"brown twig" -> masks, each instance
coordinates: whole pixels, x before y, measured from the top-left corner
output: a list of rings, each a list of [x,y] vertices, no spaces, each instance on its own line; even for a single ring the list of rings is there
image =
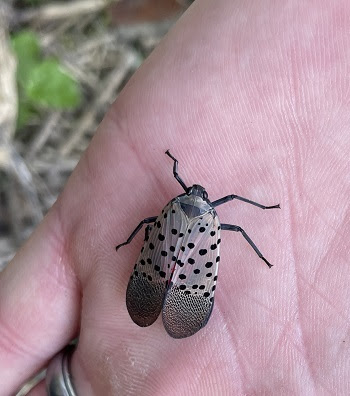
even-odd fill
[[[67,156],[74,148],[83,136],[86,131],[90,130],[92,125],[96,123],[95,119],[98,112],[108,104],[115,98],[117,90],[125,78],[127,74],[137,61],[137,57],[133,51],[129,51],[124,54],[123,61],[115,68],[111,71],[109,73],[100,84],[99,92],[96,96],[94,101],[89,105],[73,130],[69,138],[64,142],[59,151],[62,156]]]
[[[57,124],[59,124],[59,121],[62,115],[62,113],[58,111],[50,114],[46,121],[45,121],[43,126],[39,132],[35,137],[32,142],[26,155],[26,160],[29,161],[34,158],[39,150],[44,146],[46,142],[54,131]]]
[[[46,370],[44,370],[36,376],[24,386],[22,388],[16,395],[17,396],[24,396],[28,394],[30,390],[34,388],[37,384],[45,378]]]
[[[10,48],[9,43],[6,8],[0,6],[0,85],[0,142],[9,143],[12,139],[15,131],[17,115],[17,97],[16,74],[16,63],[15,58]]]
[[[118,0],[80,0],[66,3],[53,3],[39,7],[23,11],[21,11],[17,17],[17,22],[24,23],[33,22],[37,24],[60,20],[88,14],[100,12],[113,2]]]

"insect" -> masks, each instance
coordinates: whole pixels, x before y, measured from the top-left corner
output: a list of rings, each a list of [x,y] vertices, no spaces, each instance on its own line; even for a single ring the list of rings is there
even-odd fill
[[[204,187],[196,184],[188,188],[178,173],[178,162],[167,149],[166,153],[173,161],[173,175],[186,192],[174,198],[166,205],[159,216],[149,217],[141,221],[125,242],[117,246],[116,251],[123,245],[129,244],[142,227],[146,223],[144,244],[133,270],[126,290],[126,303],[128,311],[132,319],[138,326],[145,327],[153,324],[161,312],[164,326],[169,335],[174,338],[184,338],[194,334],[206,325],[212,312],[220,258],[219,251],[221,240],[220,235],[221,231],[231,231],[240,232],[256,253],[270,268],[272,267],[243,229],[237,225],[221,224],[214,208],[235,199],[251,204],[263,209],[269,209],[280,208],[281,205],[265,206],[237,195],[229,195],[215,201],[211,202]]]

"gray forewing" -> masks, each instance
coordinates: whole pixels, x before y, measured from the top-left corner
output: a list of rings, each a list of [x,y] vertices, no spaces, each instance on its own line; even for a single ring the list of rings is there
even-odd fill
[[[214,209],[203,215],[193,219],[188,224],[187,229],[178,255],[177,264],[173,273],[169,289],[166,295],[163,306],[162,315],[164,325],[169,335],[175,338],[183,338],[192,335],[205,326],[211,314],[214,302],[214,296],[217,279],[218,266],[220,259],[219,253],[220,237],[220,223]]]
[[[134,268],[128,284],[126,296],[126,303],[128,311],[133,321],[140,326],[144,327],[152,324],[157,318],[162,308],[163,301],[182,241],[187,228],[188,219],[180,207],[180,203],[175,199],[166,205],[154,224],[152,224],[148,240],[145,242]]]

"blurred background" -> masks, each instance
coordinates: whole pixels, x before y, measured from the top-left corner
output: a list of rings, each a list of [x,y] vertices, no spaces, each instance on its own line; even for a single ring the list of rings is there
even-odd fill
[[[89,142],[108,108],[128,80],[176,20],[193,1],[187,0],[75,0],[63,1],[41,0],[0,0],[0,271],[4,268],[20,245],[26,240],[54,202]]]

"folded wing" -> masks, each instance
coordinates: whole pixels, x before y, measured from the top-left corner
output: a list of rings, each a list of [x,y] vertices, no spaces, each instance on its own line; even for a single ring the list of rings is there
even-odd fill
[[[128,311],[133,321],[138,325],[144,327],[151,325],[158,317],[162,308],[165,294],[169,284],[170,278],[176,262],[178,253],[183,240],[188,221],[182,210],[177,202],[173,200],[165,207],[155,223],[150,226],[148,236],[146,236],[144,245],[136,263],[128,284],[126,296],[126,303]]]
[[[212,312],[214,301],[214,293],[216,286],[218,267],[220,259],[219,253],[220,235],[220,222],[214,211],[192,220],[189,224],[184,238],[181,245],[176,264],[163,305],[162,315],[165,328],[171,337],[178,338],[184,338],[192,335],[205,326]]]

